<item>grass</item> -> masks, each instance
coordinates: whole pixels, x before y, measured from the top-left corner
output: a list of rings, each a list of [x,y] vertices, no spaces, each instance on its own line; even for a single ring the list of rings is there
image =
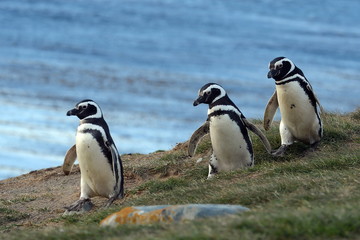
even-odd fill
[[[10,200],[0,199],[0,204],[6,205],[10,205],[14,203],[19,203],[35,201],[37,198],[36,196],[24,195],[25,196],[20,196],[12,200]]]
[[[285,157],[277,158],[268,155],[258,138],[252,135],[256,162],[253,168],[218,174],[213,180],[206,180],[207,172],[207,159],[197,164],[196,160],[201,157],[208,159],[212,145],[206,137],[200,144],[195,156],[191,158],[187,157],[185,147],[166,152],[160,152],[152,159],[148,159],[141,162],[125,163],[126,168],[144,179],[143,183],[128,191],[128,196],[123,206],[96,211],[84,215],[55,219],[62,224],[62,228],[50,229],[26,230],[3,235],[8,239],[119,239],[198,239],[360,239],[360,213],[359,209],[360,196],[360,110],[353,113],[344,115],[324,112],[324,137],[317,150],[313,151],[303,144],[297,143],[290,147]],[[125,206],[163,204],[185,204],[187,203],[215,203],[238,204],[248,207],[252,210],[236,216],[201,220],[176,224],[126,225],[115,228],[101,228],[97,226],[101,219]],[[281,145],[278,133],[278,124],[273,126],[266,134],[273,147]],[[27,217],[7,212],[1,208],[0,213],[21,217]],[[4,217],[0,221],[7,221]]]
[[[7,229],[7,226],[6,228],[5,223],[9,223],[24,219],[28,218],[29,216],[29,215],[22,213],[18,211],[13,210],[2,206],[0,206],[0,230],[2,231]]]

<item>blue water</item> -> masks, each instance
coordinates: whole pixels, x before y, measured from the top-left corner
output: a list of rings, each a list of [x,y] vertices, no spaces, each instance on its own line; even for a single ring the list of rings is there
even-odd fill
[[[78,119],[64,115],[77,102],[85,98],[91,98],[98,102],[102,108],[120,153],[147,153],[161,149],[169,149],[179,142],[186,141],[194,130],[206,119],[206,106],[193,107],[192,103],[200,87],[207,82],[218,82],[228,90],[230,96],[247,117],[261,119],[266,104],[274,89],[274,81],[266,78],[268,62],[278,56],[287,56],[299,66],[311,82],[324,108],[329,111],[350,112],[359,107],[360,77],[360,0],[335,1],[331,0],[315,1],[267,0],[221,1],[199,0],[195,1],[147,0],[138,1],[134,0],[51,0],[2,0],[0,6],[0,180],[36,169],[61,165],[66,151],[74,142]]]

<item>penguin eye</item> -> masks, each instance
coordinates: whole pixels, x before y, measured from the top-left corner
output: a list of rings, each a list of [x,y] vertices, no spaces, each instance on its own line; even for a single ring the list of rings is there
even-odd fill
[[[80,106],[80,109],[83,110],[87,108],[87,105],[84,105]]]
[[[283,64],[281,62],[278,66],[278,68],[282,68],[283,66]]]

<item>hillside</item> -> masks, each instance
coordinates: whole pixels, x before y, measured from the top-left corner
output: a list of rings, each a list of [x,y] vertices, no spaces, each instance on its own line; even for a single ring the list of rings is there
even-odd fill
[[[360,214],[358,210],[360,199],[360,109],[353,113],[342,115],[330,113],[323,114],[324,124],[324,139],[315,151],[300,143],[295,144],[290,148],[285,157],[277,158],[268,155],[257,137],[252,134],[255,156],[255,167],[228,173],[222,173],[212,180],[206,180],[208,158],[211,152],[210,140],[206,137],[201,143],[195,156],[191,158],[186,155],[187,143],[178,144],[175,148],[169,151],[160,151],[146,155],[139,154],[123,155],[126,183],[126,199],[116,201],[114,205],[108,209],[101,208],[106,199],[97,197],[92,200],[96,207],[87,214],[63,217],[64,207],[77,200],[80,192],[80,173],[77,166],[69,176],[64,175],[60,167],[40,170],[14,178],[0,181],[0,239],[113,239],[118,236],[124,239],[217,239],[234,239],[234,236],[240,236],[244,239],[292,239],[317,238],[321,239],[338,238],[360,239]],[[127,225],[116,228],[98,228],[98,222],[109,214],[126,206],[168,204],[185,204],[187,203],[215,203],[238,204],[248,207],[252,210],[238,216],[194,221],[180,224],[155,224],[143,226]],[[278,132],[278,122],[266,134],[273,147],[277,147],[280,143]],[[252,120],[257,124],[261,126],[260,121]],[[204,159],[197,163],[200,158]]]

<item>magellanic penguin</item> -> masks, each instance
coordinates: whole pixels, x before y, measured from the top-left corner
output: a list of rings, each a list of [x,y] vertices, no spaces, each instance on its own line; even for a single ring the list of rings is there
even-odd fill
[[[298,141],[315,146],[321,140],[323,133],[323,128],[320,113],[321,106],[316,96],[310,83],[306,78],[303,73],[290,59],[283,57],[277,57],[270,62],[269,67],[268,78],[273,78],[275,81],[276,90],[270,99],[266,107],[264,115],[264,126],[265,130],[269,130],[271,124],[277,109],[279,106],[281,115],[280,127],[281,145],[277,150],[273,152],[273,155],[278,156],[283,155],[288,146],[292,144],[294,141]]]
[[[66,207],[67,212],[72,212],[87,211],[91,209],[92,205],[90,198],[94,196],[102,196],[109,199],[105,206],[107,207],[111,205],[113,201],[124,196],[124,181],[122,161],[114,142],[110,134],[109,128],[104,118],[101,110],[98,104],[91,100],[84,100],[76,104],[76,107],[67,112],[67,116],[75,115],[80,119],[80,123],[77,129],[76,138],[76,143],[73,147],[69,149],[65,157],[64,166],[64,173],[68,175],[77,156],[81,173],[81,192],[80,199],[68,207]]]
[[[209,104],[208,115],[208,120],[199,129],[195,131],[190,140],[189,145],[189,154],[193,156],[198,140],[209,131],[213,150],[213,153],[210,159],[208,179],[212,177],[219,171],[226,171],[254,166],[254,154],[251,140],[247,130],[249,129],[257,134],[263,142],[268,152],[271,152],[271,147],[267,139],[257,127],[249,122],[228,96],[225,90],[219,85],[215,83],[208,83],[199,90],[198,97],[193,104],[195,106],[202,103]]]

